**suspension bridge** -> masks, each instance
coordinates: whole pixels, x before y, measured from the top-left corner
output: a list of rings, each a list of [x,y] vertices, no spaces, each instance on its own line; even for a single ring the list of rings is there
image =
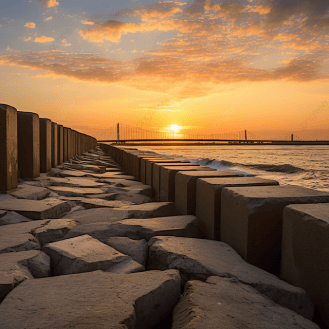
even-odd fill
[[[233,144],[248,145],[253,144],[290,145],[329,145],[329,141],[309,141],[301,140],[292,134],[286,134],[279,136],[281,138],[275,139],[269,139],[265,137],[246,130],[228,133],[208,134],[187,134],[171,131],[158,131],[130,125],[118,123],[101,132],[97,132],[100,138],[97,142],[104,142],[131,145],[129,144],[155,145],[188,144]]]

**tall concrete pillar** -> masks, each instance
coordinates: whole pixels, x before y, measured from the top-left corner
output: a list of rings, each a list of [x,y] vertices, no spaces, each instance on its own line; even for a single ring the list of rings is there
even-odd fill
[[[40,147],[39,124],[39,116],[34,113],[17,111],[17,124],[18,146],[18,166],[20,177],[24,179],[29,179],[36,178],[40,176]]]
[[[67,150],[68,156],[68,160],[72,158],[72,130],[71,128],[67,128],[67,146],[68,152]]]
[[[17,154],[17,110],[9,105],[4,104],[0,104],[0,191],[8,191],[17,187],[17,171],[18,167]]]
[[[51,141],[52,133],[52,123],[50,119],[42,118],[40,118],[40,172],[42,173],[46,173],[50,171],[52,162],[51,160],[52,154],[52,139]]]
[[[66,162],[68,159],[68,129],[67,127],[63,127],[63,162]]]
[[[63,162],[63,127],[62,125],[58,125],[57,129],[58,129],[57,137],[58,139],[58,163],[60,166]]]
[[[53,168],[57,167],[58,163],[58,127],[57,123],[52,122],[52,136],[51,140],[52,144],[51,151],[52,149],[52,158],[51,156],[52,161],[51,165]]]

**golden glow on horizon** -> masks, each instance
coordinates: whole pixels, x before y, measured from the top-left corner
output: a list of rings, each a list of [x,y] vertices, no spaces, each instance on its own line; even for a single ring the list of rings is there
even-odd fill
[[[170,130],[174,132],[175,133],[179,132],[181,128],[181,127],[176,124],[172,124],[170,127]]]

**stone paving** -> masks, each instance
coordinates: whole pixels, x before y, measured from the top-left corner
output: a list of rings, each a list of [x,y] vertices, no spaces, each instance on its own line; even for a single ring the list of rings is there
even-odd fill
[[[21,181],[18,187],[7,194],[0,194],[0,329],[75,328],[228,328],[296,328],[314,329],[319,327],[311,321],[314,310],[311,301],[303,289],[291,285],[273,275],[245,262],[231,247],[222,242],[198,239],[198,219],[192,215],[180,216],[173,202],[155,202],[152,187],[136,181],[133,176],[125,174],[114,160],[97,148],[74,158],[33,180]]]

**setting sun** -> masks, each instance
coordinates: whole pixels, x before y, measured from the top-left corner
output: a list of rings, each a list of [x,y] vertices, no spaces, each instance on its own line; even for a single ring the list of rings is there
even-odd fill
[[[174,132],[175,133],[176,133],[181,129],[180,126],[176,125],[178,124],[174,124],[170,126],[170,130]]]

